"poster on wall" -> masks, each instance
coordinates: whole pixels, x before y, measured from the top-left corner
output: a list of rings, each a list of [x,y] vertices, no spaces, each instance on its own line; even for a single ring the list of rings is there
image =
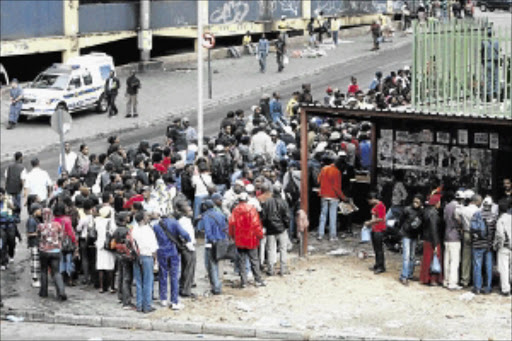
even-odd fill
[[[436,139],[437,143],[444,144],[449,144],[450,142],[450,133],[448,132],[437,132],[436,137]]]
[[[420,169],[422,165],[422,152],[421,145],[396,141],[395,140],[393,147],[393,161],[395,169]]]
[[[458,132],[458,144],[463,145],[467,145],[468,143],[468,131],[463,129],[459,129]]]
[[[467,175],[469,169],[470,157],[470,152],[469,148],[453,147],[450,152],[450,176],[455,177],[459,177]]]
[[[403,142],[407,142],[409,139],[409,133],[406,131],[401,131],[397,130],[396,133],[396,141]]]
[[[432,143],[434,142],[434,136],[432,131],[427,129],[424,129],[421,134],[421,142]]]
[[[425,171],[435,171],[438,166],[439,161],[439,150],[437,145],[434,145],[425,143],[423,144],[422,145],[422,154],[421,158],[422,160],[421,165]]]
[[[381,137],[378,141],[378,157],[377,164],[379,168],[392,168],[393,164],[393,144],[392,140],[385,139]]]
[[[488,134],[486,133],[474,133],[474,143],[480,145],[488,145]]]
[[[381,139],[391,141],[393,140],[393,130],[391,129],[381,129],[380,131]]]
[[[499,149],[499,134],[497,133],[491,133],[489,136],[489,147],[492,149]]]

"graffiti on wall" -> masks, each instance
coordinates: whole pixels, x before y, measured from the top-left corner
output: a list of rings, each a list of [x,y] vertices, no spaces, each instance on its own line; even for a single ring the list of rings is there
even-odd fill
[[[382,1],[378,0],[369,0],[365,1],[353,0],[312,0],[311,12],[313,16],[318,16],[321,11],[324,15],[363,14],[376,13],[380,12],[381,6]]]
[[[300,10],[301,2],[300,0],[270,0],[269,3],[271,13],[276,13],[274,12],[279,11],[282,15],[286,15],[295,16],[299,15]],[[264,9],[264,5],[261,2],[263,2],[266,0],[260,0],[260,5],[260,10]]]
[[[250,8],[249,4],[247,2],[238,0],[239,1],[232,0],[224,2],[216,9],[210,14],[209,22],[215,24],[226,24],[237,23],[243,21],[247,16],[249,12]]]

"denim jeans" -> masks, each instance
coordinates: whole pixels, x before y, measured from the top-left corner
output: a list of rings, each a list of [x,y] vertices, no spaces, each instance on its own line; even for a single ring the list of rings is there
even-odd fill
[[[325,228],[327,217],[329,217],[329,236],[335,238],[336,234],[337,212],[339,200],[330,198],[321,198],[321,211],[320,222],[318,230],[318,236],[323,237],[325,233]]]
[[[196,195],[194,199],[194,208],[193,206],[194,219],[196,219],[198,215],[202,214],[201,213],[201,205],[204,200],[209,196],[207,195]]]
[[[137,310],[142,311],[149,311],[151,307],[152,297],[152,291],[154,278],[153,271],[153,256],[140,256],[139,261],[134,262],[133,267],[133,273],[136,285],[136,304]]]
[[[180,255],[170,255],[165,253],[159,250],[157,254],[158,259],[159,271],[159,292],[161,301],[167,301],[167,285],[170,276],[170,288],[171,298],[170,302],[174,304],[178,304],[179,285]]]
[[[486,63],[486,72],[487,94],[488,96],[492,96],[493,94],[497,94],[499,86],[499,66],[498,62],[494,63],[490,61]]]
[[[9,122],[15,123],[19,122],[18,121],[22,106],[21,102],[16,103],[18,104],[12,105],[10,107],[9,118]]]
[[[40,252],[41,274],[41,285],[39,295],[42,297],[48,297],[48,270],[50,269],[56,287],[57,297],[65,295],[65,289],[62,275],[59,270],[59,266],[61,257],[61,253],[59,252],[51,253],[53,252]]]
[[[222,290],[222,284],[219,278],[219,269],[218,262],[213,258],[212,253],[212,248],[205,248],[205,253],[204,251],[205,259],[204,257],[205,262],[205,266],[207,271],[211,287],[213,293],[220,294]]]
[[[415,252],[417,243],[417,239],[412,239],[404,237],[402,240],[403,248],[403,261],[402,272],[399,279],[411,279],[413,275],[414,271],[415,261]]]
[[[266,70],[266,61],[267,55],[264,53],[259,53],[259,58],[260,70],[263,74]]]
[[[219,194],[224,195],[225,191],[226,193],[227,185],[225,184],[218,184],[217,186],[216,184],[217,191]]]
[[[490,292],[492,288],[492,268],[493,264],[492,257],[492,252],[485,249],[472,249],[473,259],[473,275],[474,289],[478,290],[482,290],[483,281],[482,270],[485,265],[485,286],[484,290]]]

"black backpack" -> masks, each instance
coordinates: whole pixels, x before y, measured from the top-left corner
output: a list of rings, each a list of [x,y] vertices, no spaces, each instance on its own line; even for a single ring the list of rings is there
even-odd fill
[[[230,173],[230,169],[231,165],[227,157],[225,156],[221,156],[214,159],[212,165],[212,179],[215,184],[229,184]]]

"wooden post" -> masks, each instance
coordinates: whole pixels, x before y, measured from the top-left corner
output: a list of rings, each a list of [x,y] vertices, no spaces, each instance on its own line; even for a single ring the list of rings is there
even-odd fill
[[[308,127],[306,109],[301,106],[299,110],[300,116],[300,122],[301,144],[301,200],[301,209],[308,215],[308,149],[307,143]],[[307,227],[303,235],[303,257],[307,256],[308,244],[308,233],[309,229]]]
[[[377,127],[376,120],[374,120],[373,122],[372,120],[371,137],[372,158],[371,169],[371,183],[372,187],[376,185],[377,181],[377,131]]]

